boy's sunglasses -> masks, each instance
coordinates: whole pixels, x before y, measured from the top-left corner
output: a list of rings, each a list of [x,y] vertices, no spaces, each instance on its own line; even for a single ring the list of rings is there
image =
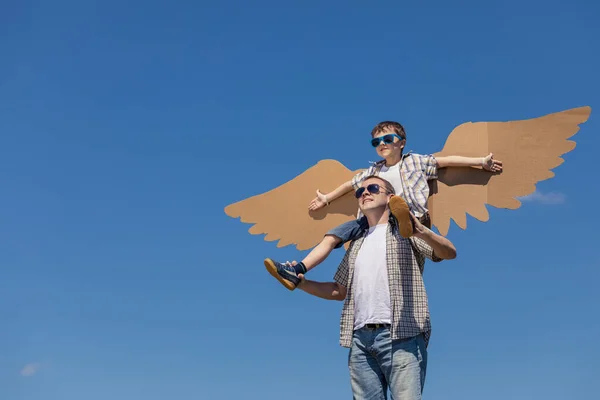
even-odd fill
[[[386,144],[390,144],[394,142],[394,137],[397,137],[399,141],[403,140],[399,135],[395,134],[388,134],[380,137],[374,138],[370,141],[373,147],[378,147],[381,143],[382,142]]]
[[[382,189],[381,188],[379,184],[370,184],[365,187],[367,188],[363,187],[359,188],[355,193],[355,195],[357,199],[361,197],[366,189],[369,193],[374,194],[379,194]]]

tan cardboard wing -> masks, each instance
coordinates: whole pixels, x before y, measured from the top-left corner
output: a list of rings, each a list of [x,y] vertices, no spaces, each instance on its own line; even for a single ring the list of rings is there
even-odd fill
[[[567,140],[579,130],[579,125],[587,121],[591,112],[591,107],[580,107],[527,120],[500,122],[470,122],[459,125],[449,135],[443,148],[436,156],[453,155],[481,157],[493,152],[494,158],[503,161],[503,173],[496,174],[474,167],[440,169],[438,180],[432,183],[428,206],[433,224],[443,236],[448,233],[451,218],[461,229],[466,229],[466,213],[485,223],[489,218],[486,205],[508,209],[518,209],[521,204],[517,198],[532,194],[536,183],[554,176],[551,170],[564,162],[560,156],[574,149],[575,142]],[[317,188],[326,194],[361,171],[352,171],[336,160],[322,160],[295,178],[267,192],[248,198],[227,206],[224,211],[230,217],[241,218],[241,222],[254,224],[248,231],[252,234],[266,234],[265,241],[278,241],[277,247],[295,244],[298,250],[310,249],[320,242],[326,232],[336,226],[354,218],[358,210],[357,202],[352,193],[348,193],[321,210],[313,212],[308,210],[308,204],[316,195]]]
[[[466,229],[466,213],[483,222],[488,221],[489,217],[486,204],[497,208],[516,209],[522,204],[517,198],[532,194],[536,188],[536,183],[551,178],[555,174],[550,170],[565,162],[560,156],[574,149],[575,142],[567,140],[579,130],[579,125],[587,121],[591,112],[591,107],[581,107],[526,120],[503,122],[489,122],[465,123],[455,128],[449,136],[442,150],[436,156],[458,155],[477,157],[493,152],[494,158],[503,161],[503,172],[497,175],[479,168],[440,168],[437,181],[433,183],[428,205],[430,212],[432,223],[442,235],[446,235],[449,229],[451,218],[461,229]]]
[[[224,212],[229,216],[235,218],[241,217],[241,222],[255,224],[248,230],[252,234],[266,234],[265,241],[272,241],[279,240],[277,247],[295,244],[298,250],[305,250],[314,247],[330,229],[356,217],[358,210],[358,203],[352,192],[347,193],[329,205],[316,211],[309,211],[308,206],[311,200],[316,197],[316,190],[320,189],[324,193],[330,192],[342,183],[351,179],[359,171],[351,171],[338,161],[332,160],[322,160],[295,178],[274,189],[227,206]]]

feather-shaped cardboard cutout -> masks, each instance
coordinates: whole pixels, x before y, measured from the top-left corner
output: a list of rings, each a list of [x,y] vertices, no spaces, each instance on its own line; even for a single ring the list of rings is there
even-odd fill
[[[330,229],[356,217],[358,209],[358,203],[352,192],[347,193],[333,202],[328,206],[315,211],[308,211],[308,205],[315,196],[317,188],[324,193],[332,191],[342,183],[351,179],[358,171],[351,171],[339,162],[334,160],[322,160],[315,165],[293,179],[269,191],[230,205],[225,208],[225,213],[233,218],[241,217],[241,222],[255,224],[248,230],[252,234],[266,234],[265,240],[270,241],[279,240],[277,247],[281,247],[293,244],[300,250],[304,250],[314,247]]]
[[[480,157],[494,152],[494,158],[503,161],[503,172],[496,174],[474,167],[452,167],[440,169],[437,181],[432,182],[428,206],[433,224],[442,235],[447,235],[451,219],[462,229],[466,229],[466,214],[470,215],[482,222],[488,221],[489,217],[486,205],[508,209],[517,209],[521,204],[517,198],[532,194],[535,190],[536,183],[554,176],[551,170],[564,162],[560,156],[574,149],[575,142],[567,140],[579,130],[579,125],[587,121],[592,108],[585,106],[526,120],[502,122],[470,122],[459,125],[449,135],[443,148],[436,156],[454,155]],[[300,250],[310,249],[320,242],[327,231],[356,217],[358,205],[352,193],[347,193],[326,207],[314,212],[308,210],[308,205],[318,188],[326,194],[348,180],[361,170],[352,171],[336,160],[322,160],[295,178],[267,192],[237,202],[226,207],[224,212],[230,217],[241,218],[241,222],[254,224],[248,231],[252,234],[266,234],[265,241],[278,241],[277,247],[281,247],[293,244]]]
[[[527,120],[503,122],[489,122],[465,123],[455,128],[449,136],[442,150],[435,156],[459,155],[476,157],[492,152],[495,158],[503,161],[503,172],[497,175],[479,168],[440,168],[437,182],[434,182],[428,204],[433,225],[437,228],[442,235],[447,235],[451,218],[461,229],[466,229],[466,213],[483,222],[488,221],[489,217],[486,204],[497,208],[514,209],[519,208],[521,204],[517,198],[529,195],[535,191],[537,183],[554,176],[552,169],[560,165],[564,161],[560,156],[574,149],[575,142],[567,140],[579,130],[579,125],[587,121],[591,112],[591,107],[581,107]]]

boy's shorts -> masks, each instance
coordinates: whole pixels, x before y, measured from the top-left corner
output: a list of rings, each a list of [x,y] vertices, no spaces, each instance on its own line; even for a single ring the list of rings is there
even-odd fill
[[[358,219],[354,219],[338,226],[326,233],[326,235],[330,235],[338,237],[342,241],[333,248],[339,248],[343,246],[346,242],[354,240],[358,238],[362,235],[364,231],[368,229],[368,223],[367,218],[364,216]]]
[[[333,248],[340,248],[347,242],[355,240],[362,236],[365,230],[369,229],[367,218],[364,216],[359,219],[354,219],[338,226],[327,232],[325,235],[337,236],[342,241]],[[428,228],[431,229],[431,222],[429,213],[425,213],[420,219],[421,223]]]

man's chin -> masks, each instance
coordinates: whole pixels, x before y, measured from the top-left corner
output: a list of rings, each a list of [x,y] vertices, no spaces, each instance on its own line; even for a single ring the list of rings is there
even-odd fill
[[[364,202],[361,208],[363,212],[372,210],[380,208],[384,206],[385,205],[378,205],[374,203],[376,202],[371,201],[367,201],[365,204]]]

